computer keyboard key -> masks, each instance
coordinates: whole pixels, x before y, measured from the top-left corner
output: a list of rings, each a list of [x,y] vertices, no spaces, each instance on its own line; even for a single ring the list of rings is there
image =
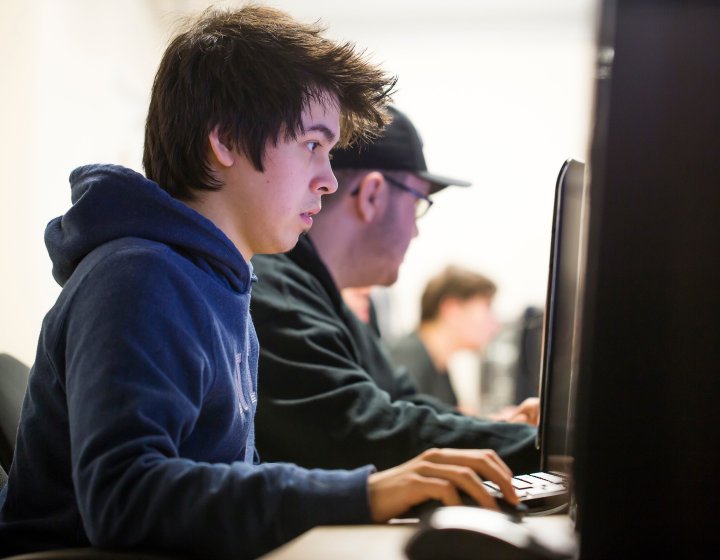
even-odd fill
[[[535,473],[531,473],[530,477],[531,476],[545,480],[552,483],[559,484],[565,483],[565,479],[559,476],[544,472],[537,472]]]
[[[542,485],[547,483],[547,481],[541,478],[530,475],[517,475],[513,479],[521,480],[526,483],[530,484],[531,486],[535,486]]]

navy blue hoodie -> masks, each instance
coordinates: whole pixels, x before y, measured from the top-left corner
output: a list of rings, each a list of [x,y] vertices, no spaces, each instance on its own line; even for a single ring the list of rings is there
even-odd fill
[[[254,558],[318,524],[368,522],[367,478],[372,466],[352,471],[305,470],[290,464],[256,464],[253,423],[257,400],[257,339],[249,314],[252,269],[228,238],[214,224],[137,173],[118,166],[81,167],[70,174],[73,207],[63,216],[50,221],[44,237],[53,263],[53,275],[64,289],[45,318],[23,408],[14,460],[7,485],[0,496],[0,555],[64,547],[93,546],[164,551],[206,558]]]

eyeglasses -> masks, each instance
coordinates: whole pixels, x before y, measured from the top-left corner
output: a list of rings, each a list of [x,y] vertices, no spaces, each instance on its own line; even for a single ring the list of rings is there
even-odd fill
[[[392,185],[416,197],[415,214],[416,219],[423,217],[428,211],[433,204],[433,201],[426,195],[414,188],[408,186],[398,180],[387,175],[383,175],[386,181]],[[360,187],[358,186],[351,192],[351,196],[356,196],[359,192]]]
[[[429,210],[433,203],[433,201],[426,195],[416,189],[412,188],[397,180],[387,175],[384,175],[385,180],[392,185],[413,195],[416,199],[415,211],[416,219],[423,217]]]

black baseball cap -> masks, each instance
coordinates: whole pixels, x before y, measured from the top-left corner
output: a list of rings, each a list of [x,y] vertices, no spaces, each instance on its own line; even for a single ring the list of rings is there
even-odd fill
[[[333,169],[376,169],[382,171],[404,171],[409,172],[431,183],[430,195],[450,185],[465,187],[470,186],[470,182],[429,173],[425,161],[422,148],[423,144],[419,134],[407,116],[394,107],[388,107],[392,120],[383,131],[382,135],[369,144],[365,145],[333,150],[331,162]]]

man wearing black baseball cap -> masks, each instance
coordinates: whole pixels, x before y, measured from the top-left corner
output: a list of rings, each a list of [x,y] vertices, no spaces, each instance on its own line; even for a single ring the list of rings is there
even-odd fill
[[[381,470],[399,464],[432,447],[487,448],[494,449],[514,472],[531,472],[539,468],[539,456],[534,444],[537,429],[525,423],[492,422],[456,413],[451,406],[417,392],[406,372],[396,370],[374,332],[345,305],[339,291],[348,287],[393,284],[410,241],[417,233],[416,219],[432,205],[430,195],[450,185],[469,186],[468,182],[428,173],[420,137],[408,117],[396,109],[391,109],[392,120],[381,137],[369,146],[335,151],[332,164],[339,186],[336,194],[323,200],[324,207],[309,233],[288,254],[257,256],[252,262],[259,279],[253,289],[252,316],[260,342],[260,399],[256,421],[256,444],[263,461],[291,461],[307,467],[346,468],[371,463]]]
[[[348,148],[340,150],[336,150],[333,154],[332,166],[335,171],[349,169],[379,170],[410,173],[430,183],[429,194],[433,194],[450,185],[466,187],[472,185],[468,181],[441,176],[428,172],[424,157],[421,137],[408,117],[394,107],[390,107],[389,112],[392,117],[392,122],[384,131],[383,135],[371,144],[366,145],[361,148]]]

